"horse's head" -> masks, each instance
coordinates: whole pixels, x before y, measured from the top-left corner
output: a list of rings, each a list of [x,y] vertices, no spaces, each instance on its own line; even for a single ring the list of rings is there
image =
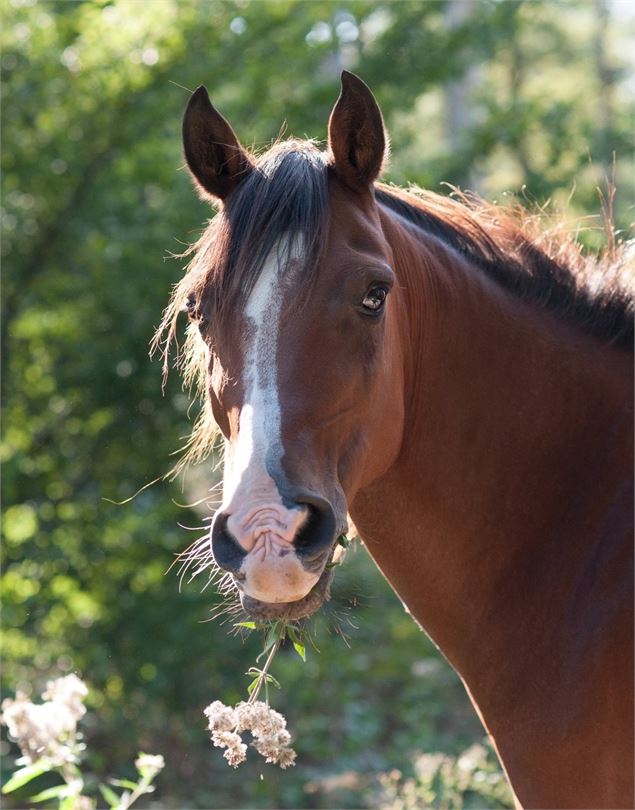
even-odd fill
[[[211,530],[213,555],[218,565],[233,575],[247,613],[260,618],[307,616],[319,607],[328,590],[336,538],[347,529],[347,508],[358,491],[382,474],[394,459],[400,446],[403,414],[402,367],[396,323],[392,255],[381,229],[373,188],[384,158],[385,138],[381,113],[369,89],[355,75],[344,73],[342,91],[329,120],[329,151],[323,154],[311,142],[287,141],[256,159],[241,147],[231,127],[210,103],[206,90],[199,87],[189,102],[183,125],[185,158],[200,193],[222,203],[201,243],[190,276],[187,307],[207,348],[207,389],[214,417],[225,437],[224,496]]]

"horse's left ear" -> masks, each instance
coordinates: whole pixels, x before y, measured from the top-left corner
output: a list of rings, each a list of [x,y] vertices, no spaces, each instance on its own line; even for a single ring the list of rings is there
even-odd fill
[[[185,158],[196,185],[203,195],[215,198],[226,199],[251,169],[253,165],[251,157],[239,142],[231,126],[226,120],[212,105],[205,87],[201,86],[191,96],[183,119],[182,132]]]
[[[329,147],[332,154],[331,163],[341,177],[349,186],[357,189],[369,187],[377,178],[380,173],[386,152],[387,141],[381,111],[372,93],[366,84],[355,75],[347,71],[343,71],[341,77],[341,93],[332,111],[328,126]]]

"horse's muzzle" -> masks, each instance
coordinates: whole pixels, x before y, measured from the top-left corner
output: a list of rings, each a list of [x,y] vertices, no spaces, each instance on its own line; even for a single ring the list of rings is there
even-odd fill
[[[232,574],[244,608],[251,615],[258,618],[290,617],[297,618],[308,615],[318,609],[327,594],[331,576],[325,567],[332,556],[336,538],[337,523],[334,510],[326,499],[311,493],[298,493],[294,499],[287,502],[289,510],[301,511],[306,517],[290,543],[277,538],[267,528],[251,548],[247,549],[234,537],[228,526],[229,514],[221,511],[214,518],[211,533],[212,549],[216,563],[223,569]]]
[[[334,510],[326,499],[312,494],[304,493],[296,498],[293,505],[307,511],[307,517],[297,534],[293,539],[292,547],[305,569],[313,573],[320,571],[335,541],[336,521]],[[230,532],[228,526],[229,514],[219,511],[214,518],[211,530],[212,549],[216,563],[223,569],[232,573],[237,573],[248,553]]]

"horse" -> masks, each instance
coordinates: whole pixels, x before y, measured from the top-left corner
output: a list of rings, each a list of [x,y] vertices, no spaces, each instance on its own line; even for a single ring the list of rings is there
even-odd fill
[[[224,437],[223,501],[214,517],[205,554],[230,576],[247,614],[258,619],[301,619],[318,609],[329,593],[335,550],[350,517],[369,552],[406,607],[459,674],[502,763],[519,808],[633,808],[633,641],[632,494],[633,333],[632,250],[616,244],[602,257],[588,257],[556,228],[545,228],[536,217],[465,195],[402,190],[379,182],[388,147],[382,113],[370,89],[354,74],[343,72],[340,95],[329,117],[327,151],[310,141],[284,140],[259,157],[246,150],[201,86],[192,94],[183,119],[183,155],[199,195],[219,208],[192,251],[193,258],[164,315],[166,361],[179,310],[186,309],[190,323],[183,361],[190,378],[198,376],[206,404],[191,441],[190,454],[205,455],[218,428]]]

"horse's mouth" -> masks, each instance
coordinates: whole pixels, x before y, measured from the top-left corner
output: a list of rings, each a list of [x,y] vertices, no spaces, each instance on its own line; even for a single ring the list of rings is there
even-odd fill
[[[241,591],[240,596],[242,606],[249,617],[258,620],[285,619],[293,621],[308,617],[317,611],[322,605],[324,601],[330,599],[330,586],[333,575],[333,570],[327,567],[323,572],[318,581],[307,595],[301,599],[293,602],[283,603],[267,603],[253,598]]]

